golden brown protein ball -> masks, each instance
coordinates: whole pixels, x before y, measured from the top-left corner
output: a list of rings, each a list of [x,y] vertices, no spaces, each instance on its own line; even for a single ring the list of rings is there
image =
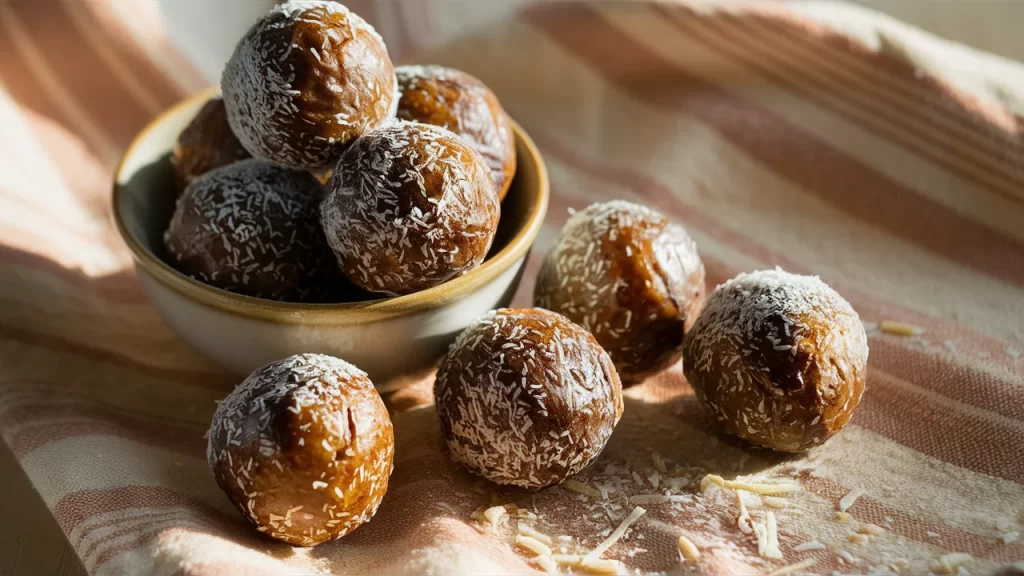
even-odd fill
[[[392,423],[383,402],[365,373],[341,359],[319,354],[301,354],[266,365],[249,376],[217,407],[208,436],[208,460],[218,484],[238,510],[261,532],[293,545],[311,546],[342,537],[373,517],[386,491],[393,467],[394,439]]]
[[[325,302],[359,300],[366,293],[355,288],[341,273],[319,225],[319,203],[323,196],[323,186],[308,172],[280,167],[255,159],[248,159],[210,171],[193,181],[179,198],[165,238],[169,263],[181,272],[212,286],[253,297],[292,302]]]
[[[684,343],[684,371],[698,398],[712,416],[727,432],[759,445],[787,452],[799,452],[824,443],[849,421],[864,392],[868,350],[867,339],[860,318],[847,301],[817,277],[790,274],[778,269],[742,274],[715,289]]]
[[[624,384],[634,384],[678,361],[681,356],[684,332],[692,326],[705,298],[705,272],[695,244],[681,225],[672,222],[656,211],[634,203],[618,200],[594,204],[570,217],[541,267],[534,292],[534,305],[562,314],[591,331],[613,360]]]
[[[452,458],[477,474],[498,483],[536,489],[558,483],[587,466],[602,451],[623,411],[621,385],[611,360],[590,333],[560,315],[541,309],[498,309],[478,319],[457,338],[442,361],[433,389],[442,432]]]
[[[390,119],[397,104],[397,86],[393,67],[381,38],[370,25],[339,3],[323,1],[287,2],[276,6],[253,26],[238,44],[222,75],[222,87],[229,123],[241,142],[253,156],[291,167],[318,170],[329,166],[352,140]]]
[[[240,143],[228,124],[223,98],[218,97],[210,100],[206,103],[179,136],[173,149],[172,162],[181,190],[197,177],[209,171],[250,157],[249,153]]]
[[[446,129],[421,123],[396,122],[360,137],[343,155],[328,186],[329,192],[321,207],[322,227],[344,273],[357,285],[369,291],[393,294],[406,294],[430,288],[469,271],[483,261],[493,241],[500,214],[500,206],[484,160],[461,139]]]
[[[481,154],[490,169],[495,188],[499,195],[499,200],[503,199],[516,168],[515,138],[507,116],[496,96],[483,82],[465,72],[440,66],[401,66],[396,69],[400,94],[397,115],[399,119],[426,123],[446,128],[464,139]]]

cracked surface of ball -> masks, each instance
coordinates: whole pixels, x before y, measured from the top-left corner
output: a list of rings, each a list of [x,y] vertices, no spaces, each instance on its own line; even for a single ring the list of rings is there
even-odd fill
[[[320,354],[302,354],[274,362],[254,372],[218,405],[208,436],[208,459],[217,482],[240,513],[262,533],[294,545],[311,546],[342,537],[373,517],[387,489],[394,459],[394,432],[386,407],[365,373],[340,359]]]
[[[844,298],[817,277],[794,275],[777,269],[740,275],[715,289],[684,343],[684,372],[697,397],[713,418],[725,431],[755,444],[786,452],[800,452],[823,443],[848,423],[863,394],[867,370],[868,346],[865,331],[857,313]]]
[[[621,200],[592,205],[572,216],[566,224],[541,267],[534,292],[534,304],[562,314],[591,331],[613,360],[624,383],[635,384],[677,362],[681,356],[684,334],[693,324],[705,298],[705,272],[695,244],[683,227],[650,208]]]

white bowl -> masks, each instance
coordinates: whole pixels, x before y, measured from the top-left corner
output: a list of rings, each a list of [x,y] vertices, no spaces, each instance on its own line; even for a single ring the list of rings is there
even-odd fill
[[[367,302],[343,304],[307,304],[275,302],[231,293],[202,283],[179,272],[160,259],[164,253],[162,237],[174,208],[175,183],[169,157],[178,135],[204,103],[217,92],[213,89],[185,100],[149,123],[128,148],[116,173],[113,194],[113,212],[118,229],[133,254],[142,288],[170,328],[184,341],[230,371],[244,375],[268,363],[296,353],[315,352],[338,356],[365,370],[379,387],[387,390],[417,379],[432,368],[456,335],[478,316],[509,303],[517,288],[528,252],[541,226],[547,208],[549,192],[546,168],[532,140],[514,123],[518,162],[516,175],[502,206],[502,215],[493,249],[481,267],[439,286],[415,294]]]

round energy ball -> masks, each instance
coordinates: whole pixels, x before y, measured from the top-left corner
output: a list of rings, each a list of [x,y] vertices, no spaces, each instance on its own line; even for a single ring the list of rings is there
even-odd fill
[[[205,104],[178,137],[173,150],[172,162],[181,190],[199,176],[209,171],[250,157],[248,151],[242,146],[228,124],[223,98],[212,98]]]
[[[294,1],[278,5],[256,23],[240,41],[224,70],[221,82],[229,123],[241,142],[253,156],[291,167],[319,170],[329,166],[353,139],[392,118],[397,104],[397,85],[393,67],[382,39],[368,23],[339,3],[326,1]]]
[[[497,483],[536,489],[558,483],[587,466],[602,451],[623,411],[620,381],[610,359],[590,333],[560,315],[541,309],[500,309],[483,316],[461,333],[442,360],[433,389],[442,432],[452,458],[477,474]]]
[[[818,278],[773,270],[742,274],[715,289],[684,343],[684,372],[698,399],[725,431],[758,445],[786,452],[800,452],[823,443],[848,423],[864,392],[868,353],[867,337],[858,315],[846,300]]]
[[[327,239],[337,256],[341,268],[352,282],[366,290],[391,294],[406,294],[430,288],[471,270],[482,262],[492,244],[500,215],[500,206],[485,162],[467,143],[446,129],[421,123],[397,122],[366,134],[353,143],[339,160],[321,208],[321,220]]]
[[[165,239],[169,262],[178,270],[209,285],[253,297],[292,302],[322,302],[348,299],[341,295],[359,293],[341,274],[319,225],[318,206],[323,194],[323,186],[307,172],[280,167],[255,159],[248,159],[207,172],[192,182],[178,200]]]
[[[705,271],[695,244],[682,226],[671,221],[655,210],[634,203],[618,200],[593,204],[569,219],[541,267],[535,287],[534,305],[562,314],[591,331],[613,360],[624,384],[634,384],[678,361],[681,356],[684,333],[693,323],[705,299]]]
[[[373,517],[384,495],[393,466],[394,438],[392,423],[385,405],[365,373],[338,358],[315,354],[300,354],[272,363],[251,374],[217,407],[208,436],[208,460],[220,487],[243,516],[261,532],[293,545],[311,546],[344,536]]]
[[[499,200],[503,199],[516,168],[515,138],[507,116],[496,96],[483,82],[465,72],[440,66],[402,66],[395,69],[401,94],[396,115],[399,119],[425,123],[443,127],[463,138],[469,145],[480,153],[489,167]]]

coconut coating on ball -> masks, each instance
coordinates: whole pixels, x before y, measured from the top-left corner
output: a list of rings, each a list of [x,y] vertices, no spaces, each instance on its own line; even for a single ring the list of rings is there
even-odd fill
[[[846,300],[818,278],[773,270],[742,274],[715,289],[684,343],[684,371],[698,398],[718,424],[729,433],[759,445],[787,452],[800,452],[825,442],[849,421],[864,392],[868,353],[867,337],[858,315]]]
[[[343,271],[357,285],[367,290],[392,294],[406,294],[430,288],[467,272],[483,261],[493,241],[500,215],[500,206],[485,161],[464,141],[447,129],[420,123],[396,122],[360,137],[343,155],[328,186],[329,192],[320,209],[323,229]]]
[[[452,458],[468,467],[471,471],[497,483],[533,488],[559,483],[586,467],[603,449],[623,411],[621,384],[610,359],[589,332],[560,315],[541,309],[498,309],[478,319],[458,337],[442,361],[433,390],[442,432]]]
[[[386,491],[393,467],[394,431],[386,407],[365,373],[340,359],[320,354],[301,354],[272,363],[254,372],[219,404],[210,429],[207,456],[219,486],[245,518],[265,534],[294,545],[312,546],[347,534],[373,517]]]
[[[318,206],[323,194],[323,186],[307,172],[280,167],[255,159],[248,159],[207,172],[192,182],[178,200],[165,239],[169,262],[181,272],[212,286],[253,297],[292,302],[318,302],[361,299],[362,294],[341,273],[319,225]]]
[[[381,38],[368,23],[338,2],[304,1],[279,4],[256,23],[240,41],[224,70],[221,82],[230,125],[241,142],[253,156],[291,167],[317,170],[329,167],[352,140],[392,118],[397,104],[397,85],[393,67]]]
[[[495,94],[482,82],[470,74],[454,69],[441,66],[402,66],[395,69],[401,95],[396,116],[402,120],[422,122],[443,127],[455,133],[481,154],[491,171],[492,179],[501,200],[507,190],[506,184],[514,176],[516,165],[515,139],[507,116]]]
[[[705,299],[705,272],[695,244],[683,227],[650,208],[621,200],[592,204],[569,219],[541,267],[534,292],[534,304],[560,313],[590,330],[612,358],[624,383],[633,384],[677,362],[681,356],[684,332],[692,326]]]

